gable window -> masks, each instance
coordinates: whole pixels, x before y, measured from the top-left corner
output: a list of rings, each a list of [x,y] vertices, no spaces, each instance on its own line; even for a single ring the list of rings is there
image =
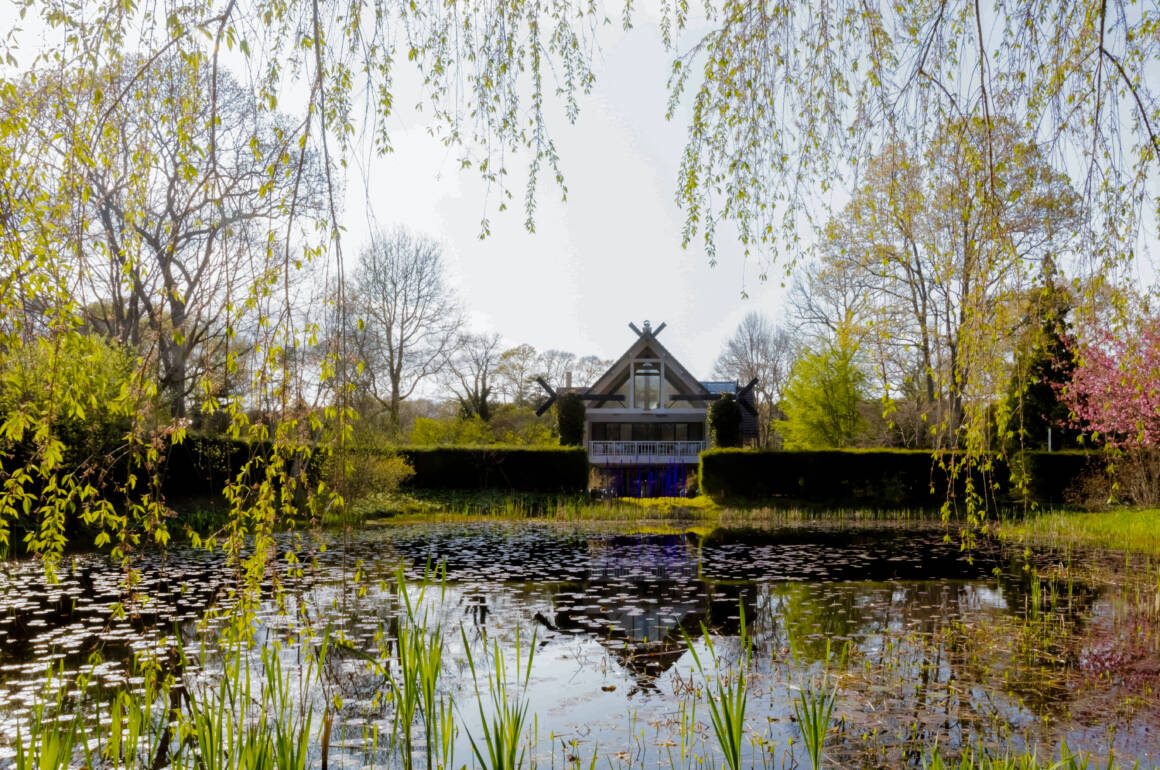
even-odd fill
[[[678,401],[674,400],[673,396],[686,392],[688,388],[682,387],[680,383],[674,378],[671,368],[666,367],[665,375],[664,379],[665,383],[665,399],[667,407],[686,407],[695,402],[690,402],[686,400]]]
[[[637,360],[633,365],[633,392],[634,408],[647,410],[656,409],[660,407],[661,367],[659,362]]]
[[[630,379],[625,372],[615,381],[615,385],[606,391],[610,394],[624,396],[619,400],[615,400],[611,399],[602,403],[598,402],[588,402],[588,408],[623,409],[629,406],[630,398]]]

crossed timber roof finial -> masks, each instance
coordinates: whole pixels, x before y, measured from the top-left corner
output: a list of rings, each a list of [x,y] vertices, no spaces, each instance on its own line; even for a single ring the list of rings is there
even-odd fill
[[[640,337],[645,338],[654,338],[666,327],[667,323],[663,321],[654,331],[651,327],[651,323],[648,319],[643,322],[643,331],[637,327],[634,323],[629,322],[628,327]]]

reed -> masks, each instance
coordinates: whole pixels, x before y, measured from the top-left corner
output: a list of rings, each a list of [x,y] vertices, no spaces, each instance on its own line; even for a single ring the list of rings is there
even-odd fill
[[[446,567],[443,563],[434,572],[428,562],[418,586],[418,596],[413,601],[406,588],[403,564],[399,565],[396,572],[396,583],[403,606],[397,634],[396,651],[398,675],[390,680],[396,704],[395,724],[403,730],[403,762],[406,770],[413,767],[413,730],[416,714],[421,717],[423,727],[425,768],[450,767],[453,759],[455,725],[452,700],[437,693],[443,668],[444,640],[441,628],[431,629],[424,602],[428,588],[439,578],[441,599],[446,593]]]
[[[824,744],[827,737],[833,709],[837,694],[836,690],[824,686],[820,688],[808,687],[800,690],[798,700],[793,704],[797,723],[813,770],[818,770],[821,766]]]
[[[474,755],[479,764],[487,770],[515,770],[524,766],[526,755],[526,734],[529,724],[529,706],[527,692],[536,644],[536,634],[534,630],[525,652],[518,627],[516,632],[514,678],[510,678],[498,642],[493,640],[491,654],[491,670],[487,678],[488,700],[492,712],[489,718],[486,711],[475,659],[465,633],[461,627],[461,633],[474,686],[482,733],[479,741],[468,731],[468,737]]]
[[[63,665],[59,669],[49,666],[47,670],[44,685],[32,709],[32,717],[29,729],[29,739],[26,744],[18,727],[16,742],[15,770],[62,770],[73,766],[73,760],[78,743],[82,748],[86,765],[92,766],[92,757],[87,743],[83,724],[79,709],[70,714],[65,706],[67,691],[63,678]]]
[[[744,723],[748,697],[746,674],[750,663],[750,643],[746,628],[744,605],[740,604],[740,638],[743,651],[742,658],[735,677],[723,674],[720,662],[707,628],[702,623],[702,631],[712,662],[715,675],[711,687],[703,665],[690,638],[685,632],[685,643],[692,656],[696,669],[704,680],[709,694],[708,704],[710,712],[710,719],[718,745],[723,754],[726,765],[732,770],[740,770],[742,761],[742,748],[744,744]]]

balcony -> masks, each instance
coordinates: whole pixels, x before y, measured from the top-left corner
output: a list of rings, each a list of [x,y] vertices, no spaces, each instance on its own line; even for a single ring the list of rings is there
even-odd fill
[[[706,448],[706,442],[702,441],[589,441],[588,446],[589,461],[596,465],[618,465],[648,463],[696,463],[702,450]]]

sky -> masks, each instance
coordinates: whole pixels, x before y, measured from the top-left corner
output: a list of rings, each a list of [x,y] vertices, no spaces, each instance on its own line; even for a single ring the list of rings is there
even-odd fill
[[[429,136],[421,114],[397,118],[392,126],[395,152],[384,158],[362,159],[352,172],[346,192],[344,253],[355,254],[368,242],[372,227],[402,224],[441,241],[449,275],[477,332],[497,332],[511,343],[616,359],[636,338],[627,323],[668,323],[659,340],[694,374],[706,380],[723,345],[747,312],[758,311],[778,319],[787,289],[775,278],[761,282],[756,259],[745,260],[738,246],[722,238],[716,266],[711,266],[700,242],[681,248],[682,211],[675,202],[678,167],[684,142],[684,121],[665,121],[667,74],[672,57],[664,51],[655,23],[643,20],[627,34],[612,24],[595,63],[596,87],[581,103],[580,118],[574,126],[558,120],[556,137],[568,192],[566,203],[551,178],[541,180],[534,234],[525,230],[521,182],[513,182],[514,204],[505,212],[495,213],[495,192],[490,203],[476,171],[459,171],[456,154]],[[480,240],[480,220],[488,214],[492,233]],[[515,159],[508,168],[526,167],[526,159]]]

